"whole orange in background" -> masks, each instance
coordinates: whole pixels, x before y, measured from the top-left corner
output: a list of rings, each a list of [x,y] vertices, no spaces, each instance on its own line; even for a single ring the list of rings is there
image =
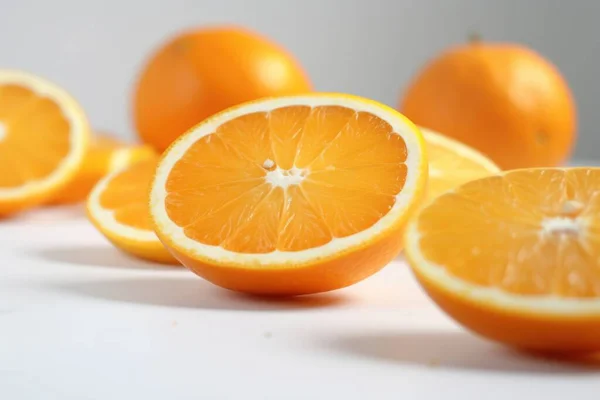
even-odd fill
[[[140,76],[134,95],[134,115],[137,132],[143,141],[154,146],[159,151],[165,150],[173,140],[199,122],[217,112],[237,104],[258,98],[311,92],[311,85],[303,69],[290,53],[275,43],[251,31],[238,27],[212,27],[183,33],[166,43],[149,59]]]
[[[450,49],[429,63],[416,77],[400,101],[400,111],[417,124],[441,132],[481,151],[504,169],[527,167],[558,166],[567,160],[574,146],[576,129],[576,109],[570,89],[558,70],[548,61],[533,51],[517,44],[491,43],[476,41]]]

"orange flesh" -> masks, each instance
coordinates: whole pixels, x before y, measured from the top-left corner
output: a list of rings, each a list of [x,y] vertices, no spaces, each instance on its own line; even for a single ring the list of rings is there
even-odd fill
[[[600,170],[574,169],[570,170],[537,170],[508,172],[503,176],[486,178],[466,184],[452,193],[441,196],[423,211],[419,219],[420,246],[425,258],[445,268],[447,272],[465,281],[481,286],[498,288],[505,292],[526,295],[553,295],[570,298],[586,298],[600,296]]]
[[[429,191],[428,195],[433,198],[463,183],[488,176],[492,173],[489,170],[481,166],[481,164],[466,157],[462,157],[455,154],[446,147],[432,143],[427,141],[427,136],[425,136],[427,145],[429,164]]]
[[[91,165],[102,165],[105,171],[108,169],[105,164],[109,163],[110,157],[114,151],[125,146],[124,143],[116,139],[106,136],[94,135],[92,138],[84,166],[84,168],[86,164]]]
[[[97,182],[103,177],[114,170],[124,167],[119,164],[115,165],[114,160],[115,156],[120,150],[125,149],[129,151],[129,156],[127,163],[132,164],[144,160],[152,159],[155,155],[154,151],[148,146],[136,145],[135,147],[119,140],[106,135],[97,134],[92,136],[91,143],[83,163],[75,177],[52,199],[51,203],[56,204],[72,203],[82,201],[86,198]]]
[[[156,168],[156,160],[143,161],[123,171],[113,178],[100,196],[100,205],[105,209],[114,211],[115,220],[124,225],[143,230],[153,230],[149,214],[148,196],[150,183]]]
[[[119,141],[107,137],[93,136],[88,151],[83,163],[75,177],[50,201],[55,204],[68,203],[80,201],[84,200],[98,180],[108,173],[112,154],[114,151],[123,146]]]
[[[39,95],[28,89],[17,85],[2,85],[0,91],[0,166],[5,173],[0,174],[0,188],[17,188],[31,181],[42,180],[52,173],[67,155],[70,149],[70,126],[58,105],[49,99]]]
[[[221,125],[217,130],[194,143],[172,169],[166,183],[167,196],[165,206],[170,219],[183,228],[186,236],[201,243],[218,246],[238,253],[266,253],[274,251],[299,251],[323,245],[334,239],[351,235],[370,227],[393,207],[397,195],[404,186],[407,170],[405,165],[407,150],[403,139],[393,132],[390,125],[374,115],[337,106],[289,106],[266,112],[258,112],[238,117]]]

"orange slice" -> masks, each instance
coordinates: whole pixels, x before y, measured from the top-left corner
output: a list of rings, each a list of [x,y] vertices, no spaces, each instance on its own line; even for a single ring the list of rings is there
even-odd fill
[[[445,192],[455,187],[472,180],[499,173],[501,169],[489,159],[479,152],[472,148],[455,140],[425,128],[420,127],[427,145],[429,164],[429,168],[428,199],[432,199]]]
[[[372,101],[348,95],[313,94],[260,100],[235,107],[204,121],[178,139],[163,156],[153,182],[151,194],[151,213],[158,236],[180,261],[197,274],[222,287],[244,292],[284,295],[304,294],[332,290],[353,284],[375,273],[401,251],[401,236],[407,216],[421,200],[427,176],[427,163],[422,136],[413,124],[395,110]]]
[[[0,172],[0,216],[10,214],[43,203],[64,187],[75,175],[82,164],[87,149],[89,138],[89,127],[83,111],[74,99],[62,89],[43,79],[23,72],[0,70]]]
[[[408,226],[405,241],[406,255],[417,277],[434,301],[451,316],[468,328],[482,335],[512,345],[528,349],[552,351],[577,351],[600,350],[600,169],[577,168],[573,169],[539,169],[510,171],[498,176],[473,181],[437,198],[420,211],[417,218]]]
[[[115,246],[128,253],[147,260],[163,263],[177,264],[177,262],[162,245],[153,231],[148,208],[148,193],[151,180],[156,168],[157,158],[142,161],[124,169],[113,172],[100,180],[91,192],[87,202],[88,217],[98,230],[106,236]]]
[[[133,164],[137,162],[155,157],[155,152],[150,146],[142,145],[130,145],[104,134],[98,134],[93,136],[83,164],[74,179],[53,198],[51,204],[61,204],[74,203],[84,201],[87,196],[95,184],[103,177],[109,173]]]

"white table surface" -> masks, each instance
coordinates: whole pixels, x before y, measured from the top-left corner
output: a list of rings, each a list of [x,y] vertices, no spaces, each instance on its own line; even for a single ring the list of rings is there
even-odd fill
[[[440,313],[421,291],[400,259],[377,275],[353,287],[325,295],[277,301],[246,297],[214,287],[186,270],[145,263],[128,258],[112,248],[86,221],[80,209],[60,209],[40,211],[0,224],[0,399],[12,400],[27,399],[212,399],[445,399],[593,399],[600,395],[600,369],[591,365],[567,364],[548,359],[531,358],[469,335]]]

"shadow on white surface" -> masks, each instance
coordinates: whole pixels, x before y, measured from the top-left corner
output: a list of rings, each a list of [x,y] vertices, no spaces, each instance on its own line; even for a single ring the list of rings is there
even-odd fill
[[[19,213],[12,217],[9,217],[1,221],[5,223],[23,224],[34,223],[39,224],[61,222],[79,219],[85,219],[85,210],[83,204],[73,204],[75,205],[56,206],[52,206],[44,208],[34,209],[27,212]]]
[[[103,267],[121,269],[153,269],[184,270],[183,267],[174,266],[148,262],[127,255],[108,245],[104,246],[98,245],[86,245],[82,246],[75,245],[67,247],[56,247],[43,249],[29,250],[28,255],[38,258],[44,261],[55,263],[68,264],[78,267],[84,268],[88,266],[97,267]]]
[[[135,278],[80,282],[59,285],[58,289],[79,295],[105,300],[146,305],[182,308],[226,310],[265,311],[282,310],[282,311],[324,308],[339,306],[347,303],[349,299],[339,294],[325,294],[287,298],[265,298],[240,294],[219,288],[198,277],[190,276],[185,278],[181,277]]]
[[[484,372],[490,372],[540,374],[563,374],[596,373],[600,372],[600,362],[592,358],[576,360],[560,360],[555,358],[535,356],[519,352],[485,341],[466,332],[442,331],[417,331],[413,332],[386,333],[349,336],[336,338],[322,344],[331,351],[382,361],[382,362],[427,367],[434,369],[466,370]]]

